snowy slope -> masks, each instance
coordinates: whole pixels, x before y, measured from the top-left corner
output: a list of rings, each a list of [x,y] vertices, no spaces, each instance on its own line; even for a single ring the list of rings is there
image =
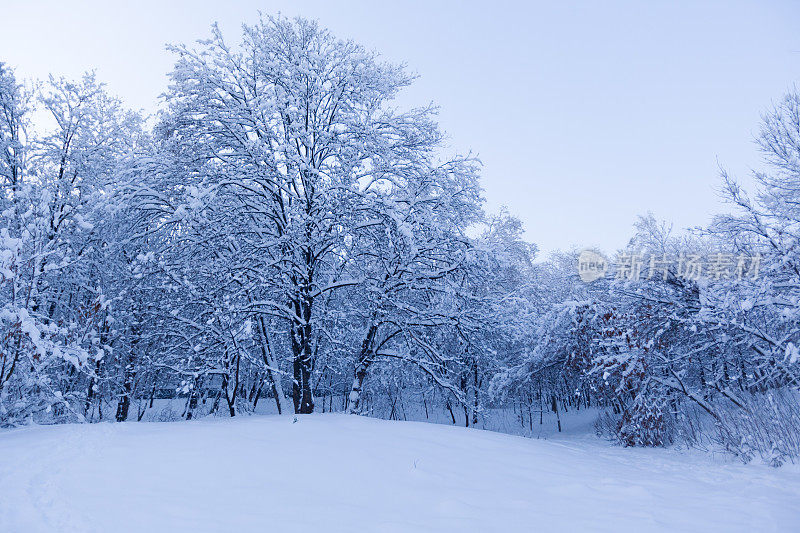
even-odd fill
[[[779,469],[711,461],[708,456],[664,450],[620,449],[588,437],[536,440],[456,427],[410,422],[392,422],[342,415],[309,415],[293,423],[293,417],[257,416],[230,420],[208,419],[191,422],[73,425],[25,428],[0,432],[0,532],[73,531],[489,531],[739,531],[800,531],[800,472],[794,467]]]

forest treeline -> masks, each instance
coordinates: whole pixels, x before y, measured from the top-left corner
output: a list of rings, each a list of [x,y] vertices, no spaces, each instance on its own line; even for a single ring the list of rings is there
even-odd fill
[[[800,411],[796,394],[800,371],[800,98],[792,91],[765,114],[758,141],[768,171],[754,174],[759,188],[751,197],[723,172],[722,185],[731,210],[702,231],[677,235],[650,215],[641,218],[625,253],[659,257],[758,257],[759,270],[748,276],[692,276],[676,265],[637,280],[608,275],[589,284],[578,278],[577,253],[560,253],[537,263],[535,246],[524,241],[521,222],[505,211],[491,216],[482,209],[479,161],[470,154],[448,155],[433,107],[402,109],[393,100],[415,77],[353,42],[339,40],[310,20],[266,18],[245,27],[238,43],[227,43],[217,28],[196,46],[172,46],[175,62],[158,116],[147,119],[107,93],[95,76],[23,84],[8,65],[0,65],[0,425],[137,419],[155,398],[181,397],[186,420],[207,413],[251,413],[259,402],[273,402],[278,412],[310,413],[322,409],[396,417],[398,399],[427,413],[437,408],[459,423],[474,426],[511,407],[532,425],[534,413],[578,406],[600,407],[597,430],[625,445],[716,444],[746,460],[758,455],[776,465],[800,455]]]

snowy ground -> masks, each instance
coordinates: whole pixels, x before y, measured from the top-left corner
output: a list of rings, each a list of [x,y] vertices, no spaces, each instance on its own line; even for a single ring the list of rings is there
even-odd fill
[[[102,424],[35,427],[0,431],[0,532],[137,531],[520,531],[799,531],[800,523],[800,470],[792,466],[776,469],[717,460],[700,453],[663,450],[617,448],[593,437],[572,435],[546,441],[458,427],[410,422],[392,422],[330,413],[299,417],[256,416],[233,419],[207,419],[190,422]]]

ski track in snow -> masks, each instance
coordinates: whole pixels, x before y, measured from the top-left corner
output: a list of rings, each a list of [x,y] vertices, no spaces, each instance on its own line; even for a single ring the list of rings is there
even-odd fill
[[[262,416],[169,423],[139,423],[45,426],[0,431],[0,532],[22,532],[329,531],[616,531],[800,531],[800,469],[790,465],[780,469],[736,463],[696,452],[656,449],[621,449],[593,437],[569,435],[555,440],[537,440],[472,429],[412,422],[392,422],[353,416],[328,414],[293,417]]]

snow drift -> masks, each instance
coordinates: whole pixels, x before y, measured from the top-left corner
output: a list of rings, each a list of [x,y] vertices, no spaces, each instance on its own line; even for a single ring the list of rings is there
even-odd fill
[[[590,437],[535,440],[464,428],[409,422],[391,422],[346,415],[313,415],[297,417],[264,416],[171,423],[132,423],[28,427],[0,432],[0,532],[66,531],[359,531],[746,531],[793,530],[800,526],[800,472],[792,467],[781,469],[713,461],[705,454],[658,449],[620,449]]]

